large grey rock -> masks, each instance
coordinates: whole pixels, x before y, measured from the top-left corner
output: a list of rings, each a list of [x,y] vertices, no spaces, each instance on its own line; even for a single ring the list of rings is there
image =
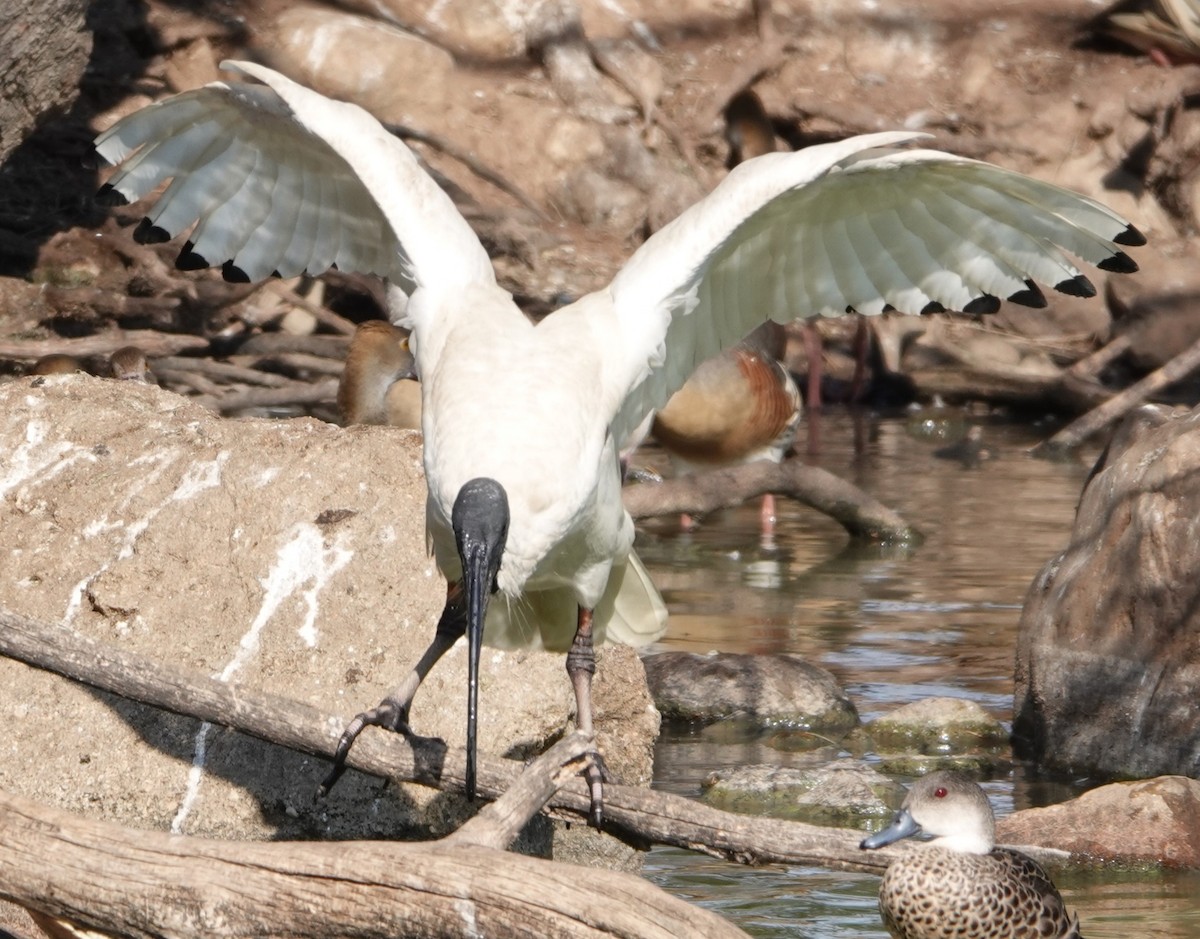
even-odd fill
[[[13,381],[0,388],[0,605],[24,615],[65,625],[97,640],[308,703],[345,719],[378,701],[407,671],[431,638],[446,589],[425,549],[420,435],[376,426],[341,429],[312,419],[226,421],[158,387],[74,375]],[[313,792],[329,766],[318,760],[97,692],[11,661],[0,659],[0,719],[6,729],[0,788],[126,825],[225,837],[417,837],[442,834],[470,811],[461,799],[412,786],[390,786],[351,772],[325,801],[313,805]],[[482,664],[480,746],[486,753],[521,758],[559,737],[574,705],[561,654],[486,650]],[[648,783],[658,719],[632,649],[603,649],[594,690],[600,742],[610,768],[623,783]],[[413,729],[462,746],[465,732],[465,653],[455,648],[431,673],[413,704]],[[327,728],[331,738],[341,732],[340,719]]]
[[[88,4],[82,0],[46,0],[40,3],[0,3],[0,99],[0,165],[33,130],[37,124],[55,112],[65,112],[79,95],[79,84],[92,50],[92,34],[85,21]]]
[[[1196,708],[1200,674],[1200,473],[1200,409],[1176,418],[1163,409],[1144,409],[1131,416],[1114,437],[1102,467],[1085,487],[1068,547],[1042,569],[1027,594],[1019,628],[1014,697],[1014,747],[1016,754],[1062,770],[1137,778],[1163,774],[1200,775],[1200,708]]]
[[[832,674],[796,655],[761,655],[722,653],[703,655],[678,651],[646,657],[645,665],[653,699],[665,718],[703,722],[736,719],[765,727],[792,727],[829,734],[847,733],[859,724],[857,711]]]

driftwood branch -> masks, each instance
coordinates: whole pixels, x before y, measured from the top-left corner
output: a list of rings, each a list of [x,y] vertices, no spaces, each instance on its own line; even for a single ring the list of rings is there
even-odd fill
[[[252,388],[227,392],[219,395],[201,395],[194,398],[197,403],[225,414],[253,407],[280,406],[332,402],[336,400],[338,382],[332,378],[315,383],[292,381],[285,385],[269,388]]]
[[[304,297],[281,281],[269,280],[265,284],[266,289],[287,303],[307,312],[323,325],[344,336],[353,336],[356,328],[354,323],[329,309]]]
[[[437,843],[349,842],[238,843],[139,831],[85,819],[0,792],[0,896],[54,918],[137,939],[172,937],[245,937],[249,939],[322,939],[335,935],[387,939],[400,935],[453,939],[484,937],[523,937],[663,939],[692,935],[704,939],[745,939],[745,933],[714,914],[676,899],[634,875],[576,867],[474,846]]]
[[[328,728],[343,726],[344,721],[297,701],[220,681],[202,673],[174,667],[0,609],[0,654],[151,706],[220,725],[307,754],[331,759],[337,741]],[[727,813],[678,796],[614,784],[605,785],[604,828],[616,836],[697,850],[740,863],[791,863],[823,866],[835,869],[879,873],[897,854],[893,847],[864,853],[858,847],[862,832]],[[356,770],[460,793],[465,789],[465,750],[446,747],[441,741],[368,731],[357,741],[346,762]],[[516,762],[479,755],[477,794],[493,801],[512,786],[521,768]],[[549,800],[550,814],[578,821],[588,818],[591,800],[582,779],[575,777]]]
[[[116,330],[92,336],[35,340],[0,340],[0,358],[35,360],[45,355],[64,354],[79,357],[98,355],[107,355],[125,346],[137,346],[149,357],[176,355],[185,351],[207,349],[210,341],[200,336],[160,332],[155,330]]]
[[[540,811],[559,789],[568,783],[583,767],[583,758],[590,744],[589,736],[577,731],[557,743],[532,762],[505,793],[443,840],[448,844],[470,844],[502,850],[511,844],[530,819]]]
[[[765,75],[776,70],[785,61],[785,42],[777,33],[769,0],[756,0],[753,4],[759,41],[757,53],[731,72],[730,76],[708,97],[711,102],[708,112],[702,112],[699,125],[702,131],[707,131],[718,119],[729,103],[736,95],[752,86]]]
[[[261,333],[251,336],[240,344],[237,350],[238,355],[270,356],[295,353],[308,354],[338,359],[345,359],[350,343],[349,337],[321,335],[295,336],[285,333],[275,333]]]
[[[854,537],[887,542],[907,542],[920,538],[919,533],[897,513],[854,485],[818,467],[810,466],[794,458],[779,464],[763,461],[655,483],[640,483],[628,486],[623,491],[623,503],[634,518],[680,513],[697,514],[739,504],[767,492],[790,497],[829,516],[838,522]]]
[[[169,356],[156,360],[154,364],[155,371],[164,370],[175,372],[195,372],[209,378],[226,382],[238,382],[269,387],[279,387],[288,385],[290,380],[283,375],[241,365],[215,361],[209,358]]]
[[[1161,367],[1085,414],[1033,449],[1033,454],[1039,456],[1054,456],[1073,449],[1134,409],[1152,395],[1180,380],[1200,367],[1200,339]]]

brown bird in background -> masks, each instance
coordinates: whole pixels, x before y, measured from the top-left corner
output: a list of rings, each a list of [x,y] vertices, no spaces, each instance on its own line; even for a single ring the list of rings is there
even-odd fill
[[[671,457],[676,473],[685,474],[729,464],[746,463],[764,459],[779,463],[792,445],[801,414],[801,398],[794,381],[779,361],[787,340],[783,325],[768,321],[731,349],[702,363],[685,383],[656,414],[650,431]],[[775,500],[770,492],[763,497],[762,514],[764,535],[771,533],[775,516]],[[683,525],[689,528],[693,520],[684,515]]]
[[[51,354],[40,357],[31,367],[28,374],[43,376],[61,374],[71,374],[78,371],[85,371],[84,367],[80,360],[73,356],[66,354]]]
[[[414,429],[421,428],[421,390],[417,381],[406,332],[386,321],[372,320],[359,325],[352,340],[339,384],[337,402],[343,425],[372,424]]]
[[[153,380],[148,365],[146,357],[142,350],[136,346],[131,345],[119,348],[112,353],[109,360],[109,372],[111,377],[117,380],[124,380],[148,382]]]

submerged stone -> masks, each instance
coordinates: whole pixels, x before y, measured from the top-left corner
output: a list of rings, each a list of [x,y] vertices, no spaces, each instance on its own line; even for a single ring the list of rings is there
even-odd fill
[[[946,757],[963,754],[991,753],[1008,749],[1009,734],[1002,724],[975,702],[956,698],[939,697],[921,700],[904,706],[867,724],[865,729],[880,753],[905,753],[925,756]]]
[[[857,760],[842,760],[820,766],[806,767],[785,767],[770,765],[752,765],[713,773],[704,781],[702,801],[717,808],[744,814],[768,815],[779,818],[816,824],[846,827],[860,827],[872,821],[881,822],[890,818],[903,800],[905,791],[899,784]]]
[[[786,727],[834,735],[846,734],[860,723],[856,709],[832,674],[794,654],[762,655],[719,653],[704,655],[680,652],[669,652],[645,658],[647,678],[655,703],[665,719],[709,723],[731,719],[761,727]]]

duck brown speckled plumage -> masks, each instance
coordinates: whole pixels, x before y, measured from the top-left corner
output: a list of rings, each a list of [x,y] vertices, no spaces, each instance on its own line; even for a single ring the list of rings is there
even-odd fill
[[[915,782],[891,826],[863,840],[862,848],[873,849],[921,832],[934,836],[933,845],[915,849],[892,863],[884,874],[879,893],[880,914],[893,939],[1082,939],[1077,916],[1070,915],[1058,891],[1043,868],[1025,853],[994,846],[994,815],[983,789],[962,773],[941,770]]]

